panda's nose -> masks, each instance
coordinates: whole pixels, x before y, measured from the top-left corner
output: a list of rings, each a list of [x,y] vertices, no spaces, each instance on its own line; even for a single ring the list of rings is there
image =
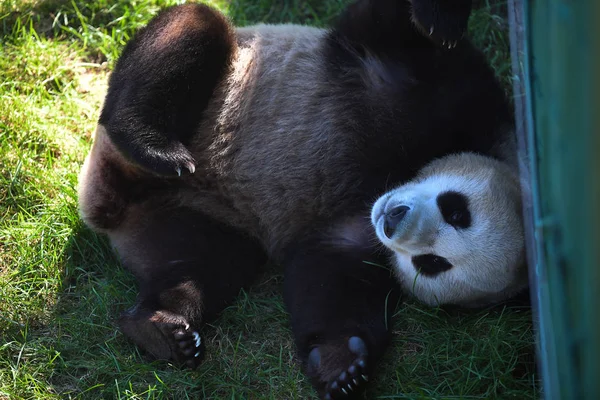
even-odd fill
[[[406,214],[410,209],[410,207],[404,205],[400,205],[393,208],[386,212],[384,218],[384,232],[387,238],[391,238],[393,235],[398,225],[404,218]]]

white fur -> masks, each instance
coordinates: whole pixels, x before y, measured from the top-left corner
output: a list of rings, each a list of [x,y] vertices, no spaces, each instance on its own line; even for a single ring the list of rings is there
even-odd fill
[[[506,298],[527,286],[519,181],[517,173],[504,164],[486,157],[467,153],[444,157],[431,163],[415,180],[390,191],[379,198],[372,208],[371,221],[381,242],[394,252],[394,262],[398,278],[405,289],[429,305],[450,304],[473,306],[495,302]],[[450,190],[461,193],[468,198],[472,220],[470,228],[457,229],[445,222],[437,204],[437,195]],[[418,274],[411,257],[423,254],[433,254],[446,258],[454,267],[433,277]],[[391,240],[383,232],[385,212],[398,205],[405,205],[411,207]]]

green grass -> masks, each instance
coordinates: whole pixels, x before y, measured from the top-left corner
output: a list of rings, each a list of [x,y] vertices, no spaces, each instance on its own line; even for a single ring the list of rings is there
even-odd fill
[[[293,399],[311,398],[314,394],[296,362],[286,314],[281,299],[281,274],[270,270],[251,290],[243,293],[215,324],[204,330],[208,351],[207,359],[196,372],[183,371],[165,363],[149,362],[119,333],[114,321],[119,312],[132,304],[136,291],[134,279],[120,267],[104,239],[88,231],[78,219],[76,204],[77,174],[90,145],[108,74],[124,42],[161,7],[176,2],[167,0],[110,1],[6,0],[0,3],[0,399],[103,398],[150,399],[156,398]],[[533,361],[533,340],[530,310],[513,307],[467,313],[450,313],[409,302],[401,305],[393,318],[394,342],[368,392],[368,398],[534,398],[538,396]],[[328,24],[346,2],[341,0],[280,1],[270,0],[213,1],[239,24],[259,22],[299,22],[322,26]],[[508,88],[510,83],[506,23],[485,5],[474,13],[471,23],[474,39],[484,50]]]

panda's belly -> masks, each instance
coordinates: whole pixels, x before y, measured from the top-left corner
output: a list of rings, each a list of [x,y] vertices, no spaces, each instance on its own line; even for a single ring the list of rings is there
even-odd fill
[[[205,167],[205,172],[214,176],[218,201],[211,201],[210,211],[259,236],[267,248],[275,251],[290,241],[300,232],[325,221],[347,202],[351,200],[348,195],[360,182],[352,161],[352,139],[335,129],[336,119],[340,118],[339,102],[328,88],[322,58],[321,45],[325,31],[313,28],[293,26],[261,26],[239,30],[240,47],[231,74],[210,107],[195,146],[197,156]],[[207,197],[197,196],[197,202],[207,202]]]

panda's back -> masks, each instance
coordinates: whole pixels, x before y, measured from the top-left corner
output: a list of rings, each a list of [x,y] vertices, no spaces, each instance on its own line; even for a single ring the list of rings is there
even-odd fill
[[[316,28],[293,25],[259,25],[237,30],[238,48],[228,77],[217,91],[214,100],[207,110],[194,147],[200,168],[196,175],[201,186],[208,175],[213,185],[203,195],[196,195],[195,201],[204,209],[259,236],[268,248],[274,249],[288,242],[305,229],[309,229],[337,211],[345,201],[351,202],[347,195],[358,183],[351,160],[353,139],[336,131],[337,122],[343,115],[339,94],[330,86],[323,49],[327,31]]]

